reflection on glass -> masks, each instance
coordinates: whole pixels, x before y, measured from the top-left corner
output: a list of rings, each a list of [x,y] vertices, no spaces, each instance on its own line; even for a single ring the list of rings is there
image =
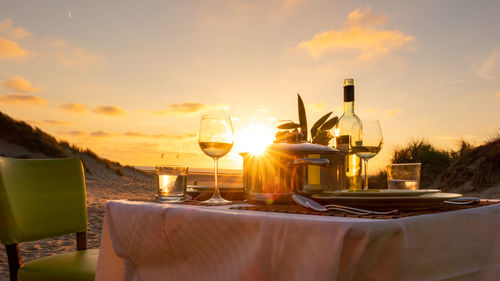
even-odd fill
[[[379,120],[362,120],[360,128],[359,125],[354,125],[352,130],[351,141],[350,139],[352,152],[354,153],[363,160],[364,168],[364,174],[363,189],[368,189],[368,181],[367,166],[368,160],[378,154],[382,147],[383,143],[383,137],[381,128]]]
[[[226,155],[232,148],[234,140],[234,132],[230,117],[223,111],[218,111],[211,114],[206,114],[201,117],[198,135],[198,142],[200,147],[205,154],[214,159],[214,175],[215,179],[214,184],[215,189],[212,198],[202,202],[209,205],[222,205],[229,204],[232,202],[221,198],[218,187],[218,159]]]

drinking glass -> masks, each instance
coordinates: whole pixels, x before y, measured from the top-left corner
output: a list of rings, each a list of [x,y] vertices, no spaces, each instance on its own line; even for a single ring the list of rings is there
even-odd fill
[[[215,178],[214,185],[214,192],[212,198],[202,202],[209,205],[222,205],[229,204],[232,202],[221,198],[218,187],[218,159],[226,155],[232,148],[234,140],[234,132],[231,120],[227,113],[223,111],[217,111],[217,112],[206,114],[201,117],[198,135],[198,142],[200,147],[205,154],[214,159],[214,174]]]
[[[177,203],[184,202],[186,195],[187,180],[188,168],[187,166],[157,166],[156,170],[158,186],[158,200],[162,202]]]
[[[418,190],[420,186],[420,181],[421,163],[401,163],[397,164],[387,164],[387,171],[388,189],[401,189]]]
[[[378,154],[382,147],[383,143],[383,137],[381,128],[379,120],[361,120],[361,127],[355,124],[352,130],[351,140],[350,138],[352,152],[354,153],[363,160],[364,172],[363,190],[368,189],[368,181],[367,166],[368,160]]]

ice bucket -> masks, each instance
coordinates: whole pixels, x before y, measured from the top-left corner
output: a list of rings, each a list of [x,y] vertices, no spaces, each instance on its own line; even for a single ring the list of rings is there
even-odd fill
[[[262,154],[240,153],[243,158],[243,182],[245,187],[249,194],[249,201],[255,203],[276,204],[285,203],[293,203],[291,196],[294,193],[306,194],[319,193],[329,190],[341,189],[343,181],[342,179],[343,175],[342,170],[344,157],[338,150],[330,147],[299,141],[282,143],[276,143],[269,145]]]

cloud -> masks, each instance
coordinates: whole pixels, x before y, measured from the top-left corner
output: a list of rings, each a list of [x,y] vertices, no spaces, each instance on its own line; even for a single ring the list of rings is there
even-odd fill
[[[32,34],[22,27],[14,27],[13,24],[13,20],[9,18],[0,21],[0,32],[5,33],[9,38],[14,39],[21,39],[27,37],[31,35]]]
[[[138,137],[147,137],[150,135],[142,134],[144,133],[134,132],[127,132],[123,134],[125,135],[123,136]]]
[[[161,138],[177,140],[183,140],[187,139],[194,138],[198,135],[194,134],[190,134],[180,135],[174,135],[158,134],[160,135],[155,135],[152,137],[157,138]]]
[[[75,48],[71,50],[58,50],[59,60],[60,64],[65,67],[73,67],[82,68],[87,66],[93,63],[97,62],[97,56],[94,54],[87,51],[82,48]]]
[[[70,132],[66,132],[66,134],[73,135],[73,136],[77,136],[86,135],[86,132],[80,131],[68,131]]]
[[[400,109],[396,109],[398,108],[394,109],[393,109],[385,111],[385,114],[389,116],[393,116],[397,115],[403,111]]]
[[[3,87],[4,86],[15,91],[25,93],[32,93],[36,92],[41,88],[39,87],[33,87],[29,81],[23,77],[21,76],[14,76],[3,83]]]
[[[488,58],[483,62],[481,66],[478,70],[477,73],[478,77],[482,78],[483,79],[496,79],[495,75],[498,75],[497,66],[497,60],[499,56],[499,49],[493,49],[490,54]]]
[[[34,120],[33,121],[29,121],[28,123],[36,125],[43,125],[60,126],[71,125],[72,123],[67,121],[57,120],[42,120],[38,121]]]
[[[184,102],[186,103],[176,104],[171,104],[167,109],[161,110],[153,111],[153,113],[158,115],[173,114],[189,114],[198,112],[203,109],[206,108],[206,105],[200,103],[188,102]]]
[[[378,15],[373,12],[369,6],[363,11],[357,9],[349,13],[347,20],[344,24],[347,27],[362,27],[371,28],[369,27],[380,25],[384,23],[388,20],[387,16],[383,15]]]
[[[42,123],[48,125],[60,126],[63,125],[71,125],[71,122],[67,121],[59,120],[54,120],[50,119],[52,120],[42,120]]]
[[[137,132],[127,132],[123,134],[123,136],[132,137],[154,138],[156,139],[161,138],[177,140],[182,140],[190,138],[193,138],[197,136],[196,134],[177,135],[173,135],[161,134],[151,135],[143,133]]]
[[[61,106],[61,107],[64,111],[76,113],[83,113],[88,111],[88,109],[87,105],[78,103],[69,103]]]
[[[120,108],[115,106],[102,106],[102,105],[94,108],[93,111],[98,114],[105,115],[116,116],[125,114],[126,112]]]
[[[98,130],[100,131],[97,131],[90,133],[91,136],[96,137],[108,137],[112,135],[112,134],[109,133],[104,131]]]
[[[406,48],[410,48],[409,43],[415,40],[415,37],[406,35],[401,31],[397,30],[390,30],[378,29],[376,28],[387,21],[387,17],[375,14],[368,5],[365,10],[357,9],[349,13],[347,20],[341,29],[337,30],[332,30],[316,33],[312,40],[300,42],[296,47],[307,50],[314,58],[320,57],[325,53],[349,50],[355,50],[360,53],[358,58],[364,60],[370,59],[380,55],[389,53],[395,50]]]
[[[3,94],[5,95],[0,95],[0,103],[18,105],[46,105],[48,104],[47,100],[44,99],[40,97],[32,95],[20,94]]]
[[[2,38],[0,38],[0,59],[13,59],[26,57],[29,55],[27,51],[21,48],[16,42],[12,41]]]
[[[496,98],[500,98],[500,92],[499,92],[497,93],[496,94]]]

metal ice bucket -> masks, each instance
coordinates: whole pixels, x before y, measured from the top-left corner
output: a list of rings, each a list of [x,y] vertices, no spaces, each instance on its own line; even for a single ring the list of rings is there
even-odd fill
[[[292,203],[291,195],[294,193],[306,194],[323,192],[329,190],[341,189],[342,185],[342,177],[343,157],[338,150],[330,147],[304,142],[288,142],[286,143],[276,143],[269,145],[263,153],[256,155],[248,153],[239,153],[243,158],[243,182],[245,187],[249,194],[249,201],[256,203]]]

